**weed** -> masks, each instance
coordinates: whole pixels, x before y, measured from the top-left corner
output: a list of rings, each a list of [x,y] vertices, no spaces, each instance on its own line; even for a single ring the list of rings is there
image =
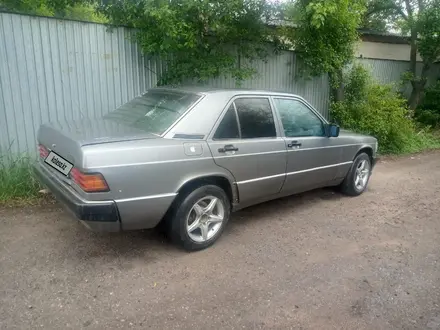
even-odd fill
[[[0,204],[6,204],[19,201],[22,202],[31,202],[39,197],[40,186],[38,182],[34,177],[32,173],[32,163],[36,160],[28,156],[22,156],[14,157],[11,155],[0,155]]]

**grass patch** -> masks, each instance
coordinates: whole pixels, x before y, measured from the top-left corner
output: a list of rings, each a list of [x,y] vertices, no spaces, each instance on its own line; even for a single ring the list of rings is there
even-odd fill
[[[408,136],[408,141],[406,145],[402,151],[405,153],[416,153],[427,150],[440,149],[440,131],[430,131],[426,129],[420,129],[416,134],[412,136]]]
[[[19,204],[33,204],[37,203],[40,196],[39,191],[41,189],[40,185],[33,175],[32,170],[32,164],[35,160],[33,158],[26,156],[13,157],[8,155],[0,156],[0,205]]]

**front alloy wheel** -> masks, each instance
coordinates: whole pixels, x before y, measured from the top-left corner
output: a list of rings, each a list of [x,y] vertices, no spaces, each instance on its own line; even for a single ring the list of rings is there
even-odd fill
[[[355,186],[357,190],[362,191],[364,190],[368,181],[370,174],[370,165],[368,161],[366,160],[362,160],[358,165],[356,169],[355,180]]]
[[[360,153],[354,160],[352,166],[346,176],[344,180],[340,186],[341,191],[346,194],[350,196],[357,196],[363,193],[367,188],[371,173],[371,161],[369,156],[365,153]]]
[[[225,207],[220,199],[214,196],[206,196],[197,201],[191,209],[186,220],[186,227],[188,235],[193,241],[199,243],[207,241],[217,234],[221,227],[225,216]]]

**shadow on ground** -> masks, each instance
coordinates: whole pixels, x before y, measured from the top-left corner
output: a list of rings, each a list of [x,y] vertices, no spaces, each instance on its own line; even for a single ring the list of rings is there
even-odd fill
[[[165,253],[174,257],[187,253],[170,242],[163,231],[157,228],[148,230],[130,231],[118,233],[100,233],[90,232],[79,223],[74,226],[70,225],[68,230],[62,225],[58,234],[65,243],[63,249],[70,251],[75,251],[76,258],[86,261],[90,259],[105,257],[110,259],[125,258],[138,258],[147,254],[153,255],[158,252]],[[289,211],[289,217],[295,218],[295,213],[307,208],[312,208],[324,201],[332,201],[347,197],[330,188],[326,188],[267,202],[233,213],[229,223],[222,236],[231,235],[235,232],[240,230],[241,226],[246,226],[250,223],[256,224],[261,221],[270,221],[271,215],[282,213]],[[57,205],[52,208],[51,212],[55,214],[59,213],[59,222],[63,221],[70,222],[75,221],[66,214],[63,209]],[[151,257],[148,261],[154,261],[155,257]]]

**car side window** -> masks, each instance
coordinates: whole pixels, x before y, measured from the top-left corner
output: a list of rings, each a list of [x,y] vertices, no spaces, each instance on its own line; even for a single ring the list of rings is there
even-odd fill
[[[284,131],[286,137],[297,137],[320,136],[325,136],[325,131],[323,123],[319,117],[304,104],[298,100],[275,98],[275,105],[280,115]]]
[[[271,137],[276,137],[276,130],[271,106],[268,98],[260,97],[256,97],[254,98],[239,98],[234,101],[238,115],[240,128],[241,138],[245,139]]]
[[[213,137],[215,139],[237,139],[240,137],[237,119],[235,109],[232,103],[222,120],[215,133]]]

